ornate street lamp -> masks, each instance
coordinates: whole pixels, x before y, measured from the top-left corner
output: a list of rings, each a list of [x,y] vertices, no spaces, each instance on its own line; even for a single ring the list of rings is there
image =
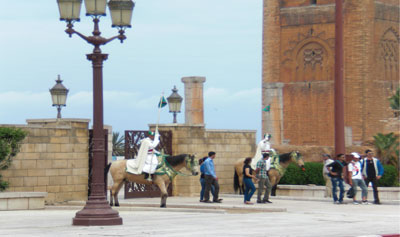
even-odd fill
[[[82,0],[57,0],[60,13],[60,21],[67,21],[67,28],[65,32],[71,37],[74,33],[90,44],[94,46],[93,53],[87,55],[87,60],[92,61],[93,69],[93,161],[91,191],[85,206],[81,211],[77,212],[75,218],[73,218],[73,225],[122,225],[122,220],[117,211],[111,209],[106,199],[104,176],[105,160],[105,143],[103,131],[104,130],[103,117],[103,92],[102,73],[103,61],[107,59],[108,55],[101,52],[100,46],[106,44],[115,39],[119,39],[121,43],[127,38],[124,34],[126,28],[131,27],[131,19],[132,13],[135,3],[131,0],[110,0],[108,4],[112,20],[112,27],[117,27],[119,30],[119,35],[107,39],[100,36],[99,25],[100,17],[106,15],[106,10],[107,0],[85,0],[86,15],[93,17],[94,29],[91,36],[86,36],[78,32],[73,29],[73,23],[80,20],[80,11]]]
[[[58,79],[56,81],[56,85],[54,85],[52,89],[49,90],[51,94],[53,105],[51,106],[56,106],[58,111],[57,118],[61,118],[61,108],[62,106],[66,106],[66,101],[67,95],[69,90],[65,88],[63,84],[62,85],[62,80],[60,79],[60,75],[58,75]]]
[[[172,113],[173,113],[173,123],[177,123],[176,115],[181,112],[181,106],[183,99],[177,92],[178,92],[175,85],[171,92],[173,92],[167,99],[169,106],[169,112]]]

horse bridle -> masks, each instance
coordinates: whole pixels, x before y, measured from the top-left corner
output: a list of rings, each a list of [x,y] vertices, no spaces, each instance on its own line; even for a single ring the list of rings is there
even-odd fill
[[[161,175],[167,174],[166,175],[170,178],[171,182],[172,180],[176,175],[187,176],[197,176],[192,173],[193,174],[186,174],[176,170],[169,164],[165,158],[164,156],[163,158],[163,162],[165,165],[164,169],[163,167],[163,172],[156,172],[156,174]],[[196,165],[196,160],[194,159],[194,155],[192,158],[189,154],[185,158],[185,167],[186,167],[192,171],[192,167]],[[166,169],[168,169],[174,174],[170,175],[169,173]],[[191,159],[189,165],[188,163],[188,159]]]
[[[186,157],[185,158],[185,165],[189,171],[190,170],[192,173],[192,175],[189,175],[182,173],[178,171],[177,172],[182,174],[186,176],[197,176],[193,174],[193,167],[196,166],[196,162],[197,162],[194,157],[195,156],[189,155]],[[190,162],[188,165],[188,161],[190,158]]]

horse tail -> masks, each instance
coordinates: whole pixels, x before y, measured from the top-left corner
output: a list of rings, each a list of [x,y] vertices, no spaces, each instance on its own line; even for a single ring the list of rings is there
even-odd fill
[[[107,175],[112,164],[113,163],[110,163],[105,167],[104,174],[106,178],[106,174]]]
[[[235,194],[240,187],[238,186],[240,186],[239,183],[239,177],[236,170],[235,168],[234,175],[234,188]]]

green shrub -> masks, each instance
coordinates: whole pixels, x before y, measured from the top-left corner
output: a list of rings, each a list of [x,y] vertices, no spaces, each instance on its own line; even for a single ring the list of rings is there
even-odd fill
[[[26,132],[18,128],[0,127],[0,170],[4,170],[8,168],[11,164],[13,159],[19,151],[20,146],[20,142],[24,139],[27,134]],[[2,176],[0,174],[0,191],[4,191],[8,186],[7,182],[1,180]]]
[[[306,172],[305,170],[306,176],[306,184],[325,185],[325,182],[322,173],[323,165],[322,163],[314,162],[307,162],[306,164],[305,162],[305,166]]]
[[[295,164],[291,163],[287,168],[285,173],[283,177],[281,179],[279,183],[282,184],[288,184],[301,185],[305,184],[306,180],[306,177],[305,172],[304,172]]]
[[[323,165],[322,163],[314,162],[305,162],[304,166],[306,171],[302,171],[300,167],[293,163],[290,164],[287,169],[284,176],[282,178],[279,183],[281,184],[304,185],[311,184],[320,185],[324,185],[324,179],[323,181],[322,171]]]
[[[312,184],[319,185],[325,185],[322,173],[323,165],[322,163],[312,162],[305,162],[305,166],[306,172],[302,171],[296,164],[292,163],[288,166],[284,176],[280,180],[279,184],[302,185]],[[378,186],[383,187],[388,187],[399,186],[398,177],[398,173],[396,167],[389,165],[383,165],[384,169],[384,174],[378,183]]]
[[[384,173],[380,180],[378,182],[378,186],[385,187],[389,187],[398,186],[398,173],[396,167],[391,165],[383,165],[384,171]]]

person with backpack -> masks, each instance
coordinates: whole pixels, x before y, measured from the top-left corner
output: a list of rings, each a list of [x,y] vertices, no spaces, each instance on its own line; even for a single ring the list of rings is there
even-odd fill
[[[360,156],[358,153],[355,152],[351,153],[353,157],[353,160],[349,163],[348,168],[349,177],[351,177],[351,179],[349,179],[349,185],[351,185],[353,190],[353,204],[358,205],[359,203],[356,199],[357,190],[357,186],[361,188],[362,192],[362,204],[367,204],[367,198],[368,192],[367,187],[362,177],[361,171],[361,167]]]

